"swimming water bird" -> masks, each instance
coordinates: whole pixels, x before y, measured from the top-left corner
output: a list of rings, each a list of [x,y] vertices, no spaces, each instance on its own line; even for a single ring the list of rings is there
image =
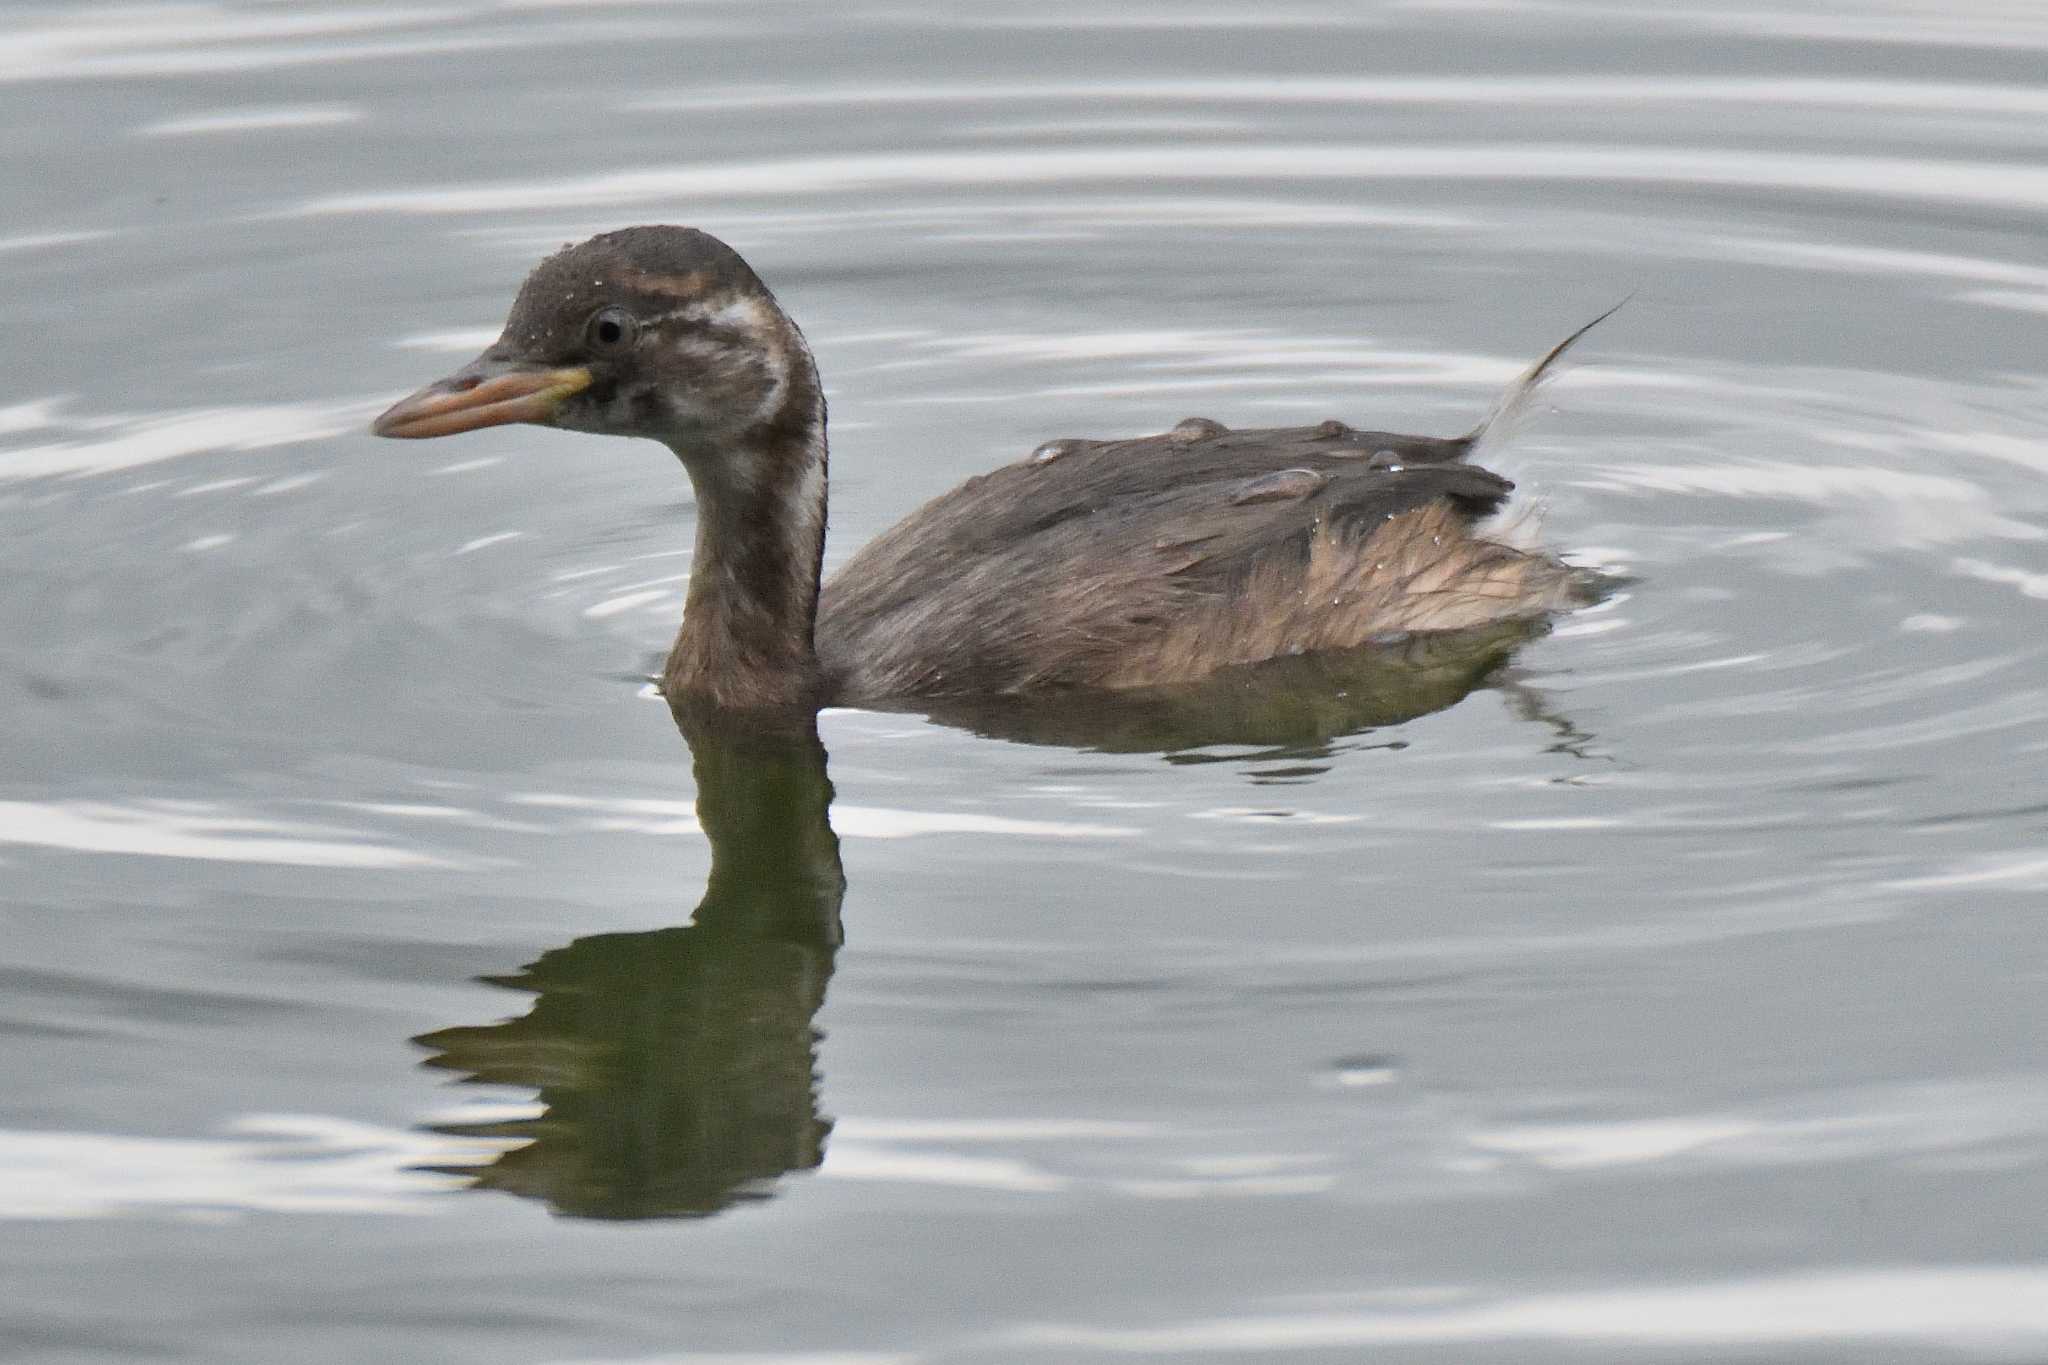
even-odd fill
[[[378,435],[423,439],[518,422],[663,441],[682,461],[696,491],[697,531],[683,624],[662,676],[670,701],[726,708],[792,707],[1182,684],[1276,657],[1353,649],[1386,638],[1534,620],[1587,599],[1587,578],[1549,554],[1488,535],[1480,523],[1502,507],[1514,485],[1465,459],[1489,427],[1451,439],[1357,430],[1336,419],[1309,426],[1234,430],[1200,417],[1140,438],[1054,440],[929,502],[859,552],[821,589],[827,482],[826,404],[813,357],[800,332],[745,261],[716,237],[690,228],[646,225],[603,234],[547,258],[526,278],[499,339],[470,364],[394,405],[373,424]],[[1498,405],[1491,422],[1516,407],[1586,324],[1537,363]]]

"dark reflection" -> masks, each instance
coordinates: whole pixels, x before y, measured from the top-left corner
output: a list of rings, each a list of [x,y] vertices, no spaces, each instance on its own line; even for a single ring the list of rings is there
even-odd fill
[[[675,717],[693,755],[699,820],[711,846],[710,882],[688,925],[649,932],[591,935],[545,954],[516,973],[484,980],[535,997],[525,1015],[496,1023],[440,1029],[414,1040],[432,1052],[426,1063],[475,1083],[533,1088],[543,1111],[533,1119],[435,1126],[439,1133],[517,1143],[482,1164],[435,1168],[466,1177],[473,1186],[539,1199],[566,1216],[619,1219],[703,1216],[770,1193],[776,1177],[820,1164],[831,1122],[819,1115],[815,1028],[840,941],[843,875],[829,813],[832,792],[814,716],[803,715],[772,725],[680,709]],[[1422,636],[1365,650],[1272,661],[1189,686],[1107,695],[949,702],[927,710],[933,719],[1004,739],[1073,748],[1165,754],[1174,761],[1311,759],[1329,755],[1335,740],[1446,708],[1489,680],[1536,627],[1515,625],[1453,635]],[[1271,781],[1313,775],[1308,765],[1252,772]]]
[[[484,1165],[438,1168],[468,1177],[475,1186],[539,1199],[570,1216],[615,1219],[705,1216],[742,1200],[765,1198],[776,1176],[818,1166],[831,1124],[819,1115],[814,1016],[822,1004],[842,933],[839,913],[845,884],[828,812],[832,795],[822,746],[809,716],[778,729],[677,714],[694,759],[699,820],[710,842],[712,865],[706,893],[686,926],[647,932],[592,935],[547,953],[515,974],[485,980],[536,996],[526,1015],[494,1024],[441,1029],[414,1040],[434,1053],[425,1063],[475,1082],[535,1088],[543,1111],[535,1118],[498,1123],[439,1125],[444,1134],[524,1141]]]
[[[1494,679],[1494,684],[1501,692],[1516,715],[1522,719],[1549,728],[1556,737],[1546,751],[1591,761],[1614,761],[1611,755],[1596,751],[1593,746],[1599,742],[1598,737],[1558,709],[1554,702],[1540,691],[1518,678],[1505,674]]]
[[[1070,694],[1033,698],[964,698],[916,707],[937,722],[1012,741],[1121,753],[1164,753],[1179,761],[1325,758],[1334,740],[1410,720],[1452,705],[1493,677],[1519,645],[1543,631],[1540,623],[1510,622],[1483,629],[1413,636],[1362,649],[1282,658],[1221,672],[1193,684],[1092,695],[1082,704]],[[1259,754],[1193,752],[1231,746],[1267,751]]]

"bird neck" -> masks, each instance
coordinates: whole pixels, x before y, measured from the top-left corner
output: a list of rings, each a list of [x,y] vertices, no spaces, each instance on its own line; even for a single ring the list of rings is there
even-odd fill
[[[677,448],[695,487],[698,513],[693,562],[683,624],[664,671],[664,692],[673,700],[688,698],[727,708],[788,707],[814,701],[818,675],[813,640],[826,518],[827,457],[825,404],[807,353],[779,412],[715,453]]]
[[[736,713],[684,700],[671,708],[694,757],[697,817],[710,845],[711,867],[705,894],[692,919],[698,928],[714,936],[770,940],[835,947],[844,941],[839,912],[845,888],[838,843],[828,816],[833,795],[815,714],[805,710],[758,715]]]

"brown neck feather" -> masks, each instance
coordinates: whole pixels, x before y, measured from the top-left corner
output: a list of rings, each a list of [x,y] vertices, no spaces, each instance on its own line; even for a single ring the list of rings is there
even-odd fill
[[[813,635],[824,536],[827,455],[824,404],[811,367],[805,364],[778,416],[751,429],[736,447],[701,456],[679,451],[697,489],[698,523],[684,622],[664,669],[663,688],[671,700],[699,699],[724,708],[788,707],[812,702],[817,682]]]

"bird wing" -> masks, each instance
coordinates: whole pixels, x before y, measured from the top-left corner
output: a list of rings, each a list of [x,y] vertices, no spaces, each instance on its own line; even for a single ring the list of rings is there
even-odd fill
[[[1357,430],[1335,419],[1310,427],[1231,430],[1209,419],[1189,418],[1164,434],[1127,440],[1050,440],[1025,461],[975,478],[933,501],[867,546],[823,589],[814,638],[829,694],[842,700],[1005,692],[1057,686],[1128,686],[1186,681],[1228,665],[1288,654],[1350,647],[1390,632],[1457,629],[1534,617],[1587,599],[1589,582],[1555,559],[1473,533],[1475,521],[1500,508],[1514,485],[1465,459],[1484,444],[1509,434],[1569,348],[1622,305],[1617,304],[1561,340],[1510,385],[1480,427],[1463,437],[1437,438]]]
[[[1409,513],[1436,507],[1447,528],[1462,528],[1500,506],[1513,487],[1506,479],[1459,461],[1470,438],[1440,439],[1356,431],[1341,424],[1235,432],[1192,418],[1167,434],[1119,441],[1047,443],[1032,459],[982,475],[933,501],[862,550],[824,589],[817,628],[817,650],[835,695],[846,698],[1016,690],[1052,686],[1125,685],[1144,680],[1145,659],[1205,647],[1169,643],[1232,602],[1262,615],[1268,637],[1279,615],[1246,598],[1300,590],[1313,566],[1327,578],[1332,554],[1350,563],[1378,529]],[[1165,666],[1169,674],[1216,666],[1184,657]],[[1274,654],[1301,642],[1280,640]]]

